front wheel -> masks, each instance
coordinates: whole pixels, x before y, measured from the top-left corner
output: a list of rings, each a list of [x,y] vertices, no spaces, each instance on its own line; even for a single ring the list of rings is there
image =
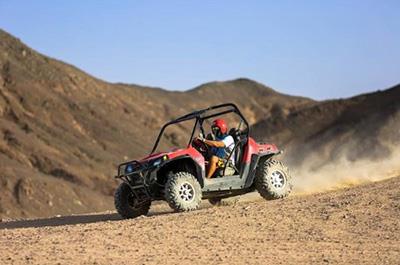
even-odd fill
[[[125,219],[132,218],[147,214],[150,208],[151,202],[150,200],[142,202],[139,202],[134,194],[128,184],[123,182],[119,186],[116,191],[114,197],[114,201],[115,207],[118,213]]]
[[[269,200],[283,198],[288,196],[292,189],[291,176],[289,170],[282,162],[275,160],[261,160],[259,165],[258,165],[255,185],[257,190],[263,198]]]
[[[200,185],[193,175],[188,172],[178,172],[170,175],[165,186],[165,198],[171,208],[178,212],[189,211],[199,208],[202,196],[202,193]]]

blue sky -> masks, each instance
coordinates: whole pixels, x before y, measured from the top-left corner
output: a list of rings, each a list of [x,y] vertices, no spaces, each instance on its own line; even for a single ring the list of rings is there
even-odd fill
[[[16,36],[33,48],[45,54],[70,63],[97,77],[109,81],[155,86],[173,90],[186,90],[206,82],[246,77],[259,81],[281,92],[320,99],[344,97],[385,88],[400,83],[400,1],[345,0],[341,1],[258,1],[110,1],[93,0],[79,1],[38,1],[0,0],[0,27]]]

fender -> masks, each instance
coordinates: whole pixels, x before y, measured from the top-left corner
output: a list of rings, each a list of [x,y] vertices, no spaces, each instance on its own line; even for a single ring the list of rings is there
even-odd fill
[[[269,160],[270,159],[274,156],[281,154],[283,152],[277,149],[275,150],[274,150],[258,153],[260,154],[253,154],[251,158],[250,169],[248,175],[246,179],[245,187],[247,188],[253,185],[257,170],[258,165],[261,159]]]
[[[199,182],[201,187],[205,186],[204,185],[205,172],[204,163],[204,159],[201,155],[200,153],[197,153],[201,156],[199,156],[191,150],[190,152],[184,152],[188,150],[186,149],[179,154],[173,153],[175,154],[171,157],[170,155],[168,160],[162,165],[161,169],[166,168],[168,168],[168,165],[178,164],[183,166],[185,162],[190,164],[193,168],[193,172],[192,172],[194,176]]]

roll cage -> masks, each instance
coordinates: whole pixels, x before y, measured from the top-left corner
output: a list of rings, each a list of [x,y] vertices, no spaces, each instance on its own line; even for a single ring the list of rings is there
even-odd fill
[[[248,139],[250,128],[248,123],[236,105],[232,103],[226,103],[224,104],[216,105],[189,113],[171,121],[163,125],[157,138],[153,148],[150,155],[154,153],[157,149],[160,140],[166,128],[171,125],[183,122],[189,120],[194,119],[196,120],[191,133],[190,139],[188,143],[188,147],[189,147],[193,139],[194,134],[198,125],[200,126],[200,130],[204,135],[204,129],[202,125],[204,120],[214,117],[230,113],[236,113],[241,118],[244,123],[246,127],[243,131],[246,136],[246,139]]]

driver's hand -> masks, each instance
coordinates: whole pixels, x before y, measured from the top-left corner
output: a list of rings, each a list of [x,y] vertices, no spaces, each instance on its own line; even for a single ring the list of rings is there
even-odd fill
[[[204,142],[205,138],[201,135],[197,137],[196,136],[196,140],[203,142]]]

